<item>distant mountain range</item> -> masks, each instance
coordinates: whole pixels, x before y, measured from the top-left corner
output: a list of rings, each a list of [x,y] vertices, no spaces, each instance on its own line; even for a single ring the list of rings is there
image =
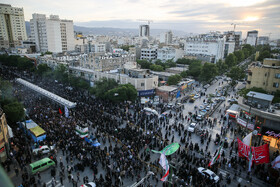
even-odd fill
[[[85,35],[91,34],[93,35],[97,35],[122,36],[138,36],[139,30],[138,28],[133,29],[129,28],[121,28],[103,27],[88,27],[78,26],[74,25],[74,31],[81,32]],[[168,29],[151,29],[150,31],[152,36],[156,36],[160,34],[161,33],[168,31]],[[173,34],[177,36],[184,36],[188,33],[182,31],[174,30],[172,30]],[[26,21],[26,26],[27,34],[29,37],[30,33],[30,22]]]

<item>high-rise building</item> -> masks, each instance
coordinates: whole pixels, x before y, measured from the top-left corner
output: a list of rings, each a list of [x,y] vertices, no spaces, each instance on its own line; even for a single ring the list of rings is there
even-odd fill
[[[140,25],[139,28],[139,36],[142,37],[149,37],[150,35],[150,29],[149,25]]]
[[[260,36],[259,38],[258,36],[257,45],[264,45],[269,44],[269,37],[267,36]]]
[[[31,19],[30,21],[31,41],[35,42],[36,44],[36,50],[40,52],[44,52],[48,51],[56,53],[58,53],[66,51],[71,51],[75,49],[74,31],[73,26],[73,21],[71,20],[61,20],[58,15],[52,15],[48,18],[43,14],[33,14]]]
[[[258,35],[258,31],[256,30],[252,30],[254,31],[248,31],[246,40],[246,44],[248,44],[252,46],[256,46],[257,44]]]
[[[218,33],[211,33],[207,34],[204,34],[197,37],[188,37],[186,40],[184,48],[186,55],[190,56],[194,56],[201,60],[213,63],[216,63],[219,59],[223,59],[224,57],[224,53],[226,40],[225,36],[222,35]],[[232,46],[229,46],[229,49],[232,50]]]
[[[228,32],[224,32],[224,34],[226,37],[226,42],[230,42],[234,41],[235,45],[234,47],[234,51],[239,50],[241,46],[242,32],[240,31],[226,31]]]
[[[25,24],[24,13],[23,8],[12,7],[11,5],[5,4],[0,4],[0,48],[5,48],[21,46],[21,42],[27,39],[26,29]]]
[[[167,44],[172,44],[172,38],[173,36],[172,31],[167,31],[169,32],[161,33],[160,38],[160,43],[163,43],[169,45]]]

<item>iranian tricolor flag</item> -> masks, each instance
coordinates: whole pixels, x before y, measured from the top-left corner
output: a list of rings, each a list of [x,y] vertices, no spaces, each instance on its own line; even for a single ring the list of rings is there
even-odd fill
[[[211,167],[214,163],[215,165],[215,163],[220,157],[221,152],[224,144],[224,141],[221,146],[220,146],[218,151],[217,152],[211,160],[209,164],[208,163],[208,167]]]

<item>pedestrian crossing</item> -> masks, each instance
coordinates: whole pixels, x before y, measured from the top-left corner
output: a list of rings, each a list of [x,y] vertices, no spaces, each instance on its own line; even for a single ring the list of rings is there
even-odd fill
[[[52,184],[52,180],[51,180],[46,183],[47,187],[63,187],[65,186],[61,184],[60,181],[56,180],[54,185]]]
[[[226,178],[228,172],[224,170],[220,169],[219,170],[219,175],[222,174],[223,178]]]

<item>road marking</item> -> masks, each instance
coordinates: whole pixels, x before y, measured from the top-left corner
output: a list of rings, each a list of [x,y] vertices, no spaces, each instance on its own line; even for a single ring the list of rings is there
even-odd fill
[[[220,168],[219,173],[223,175],[223,177],[226,177],[227,176],[227,172],[221,169]]]

